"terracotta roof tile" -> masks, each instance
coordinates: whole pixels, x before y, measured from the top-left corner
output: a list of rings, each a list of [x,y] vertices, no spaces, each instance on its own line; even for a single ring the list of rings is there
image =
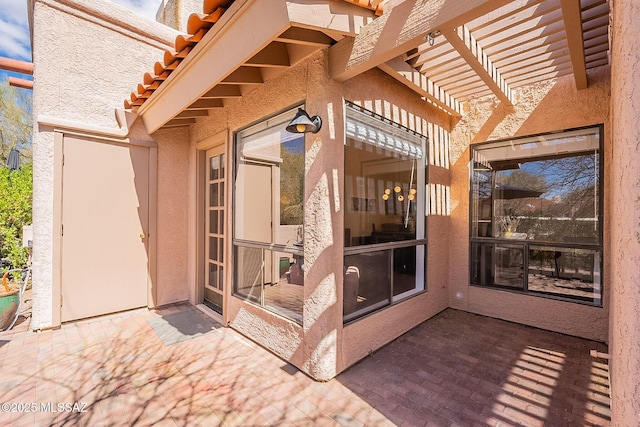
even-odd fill
[[[143,77],[143,84],[138,84],[136,92],[131,92],[130,99],[124,100],[124,108],[135,110],[144,103],[171,73],[178,67],[181,62],[191,51],[196,44],[201,41],[204,36],[219,20],[235,0],[203,0],[203,14],[194,13],[188,18],[187,29],[188,35],[180,35],[176,37],[174,51],[168,50],[164,52],[163,63],[157,61],[154,65],[153,74],[145,73]],[[333,0],[337,1],[345,1],[374,11],[378,15],[382,15],[382,0]]]

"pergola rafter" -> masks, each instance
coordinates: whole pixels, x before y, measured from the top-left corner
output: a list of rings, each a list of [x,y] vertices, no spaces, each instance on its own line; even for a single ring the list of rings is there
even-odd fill
[[[574,0],[560,0],[567,38],[568,43],[569,53],[571,60],[576,87],[579,90],[584,89],[588,86],[586,68],[585,51],[584,46],[581,11],[580,4]]]
[[[487,56],[472,35],[467,27],[464,25],[457,28],[453,31],[445,31],[441,33],[467,63],[476,73],[480,79],[484,82],[500,101],[509,106],[513,105],[511,89],[492,62]]]

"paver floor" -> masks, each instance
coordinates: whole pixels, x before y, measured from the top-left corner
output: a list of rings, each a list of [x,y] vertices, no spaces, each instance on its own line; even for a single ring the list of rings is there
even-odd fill
[[[220,328],[165,346],[148,320],[190,309],[209,321],[197,308],[182,303],[155,311],[140,310],[63,325],[62,329],[38,333],[11,331],[0,334],[0,425],[25,426],[116,426],[127,425],[180,426],[247,426],[254,425],[325,426],[438,426],[507,425],[556,426],[609,425],[607,363],[589,356],[589,350],[607,351],[605,345],[453,310],[446,310],[376,352],[328,383],[316,382],[230,328]]]

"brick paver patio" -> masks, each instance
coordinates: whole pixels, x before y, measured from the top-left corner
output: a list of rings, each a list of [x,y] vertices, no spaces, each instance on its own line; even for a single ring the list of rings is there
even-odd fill
[[[605,345],[448,309],[376,352],[329,383],[316,382],[229,328],[221,328],[166,346],[148,321],[191,309],[208,325],[215,324],[195,307],[181,304],[154,311],[141,310],[64,325],[61,329],[39,333],[11,331],[0,334],[0,425],[27,426],[206,425],[374,426],[395,425],[407,426],[538,425],[556,426],[609,425],[607,363],[589,356],[590,349],[606,352]]]

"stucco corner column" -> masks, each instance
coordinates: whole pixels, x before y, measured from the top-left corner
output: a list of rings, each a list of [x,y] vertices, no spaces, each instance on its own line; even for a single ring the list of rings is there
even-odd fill
[[[612,406],[612,425],[638,425],[640,421],[640,335],[640,140],[640,82],[640,34],[637,30],[637,20],[640,16],[640,2],[615,0],[612,4],[612,40],[611,57],[612,69],[611,88],[613,156],[610,175],[612,181],[611,256],[610,367]]]
[[[306,134],[305,197],[305,232],[304,239],[305,261],[304,318],[304,370],[316,380],[326,381],[336,376],[341,370],[340,356],[341,352],[340,346],[342,331],[342,297],[343,215],[340,198],[342,185],[340,177],[343,169],[343,132],[337,130],[344,129],[342,99],[336,91],[335,96],[322,92],[308,96],[306,107],[309,114],[322,116],[323,124],[319,134]]]

